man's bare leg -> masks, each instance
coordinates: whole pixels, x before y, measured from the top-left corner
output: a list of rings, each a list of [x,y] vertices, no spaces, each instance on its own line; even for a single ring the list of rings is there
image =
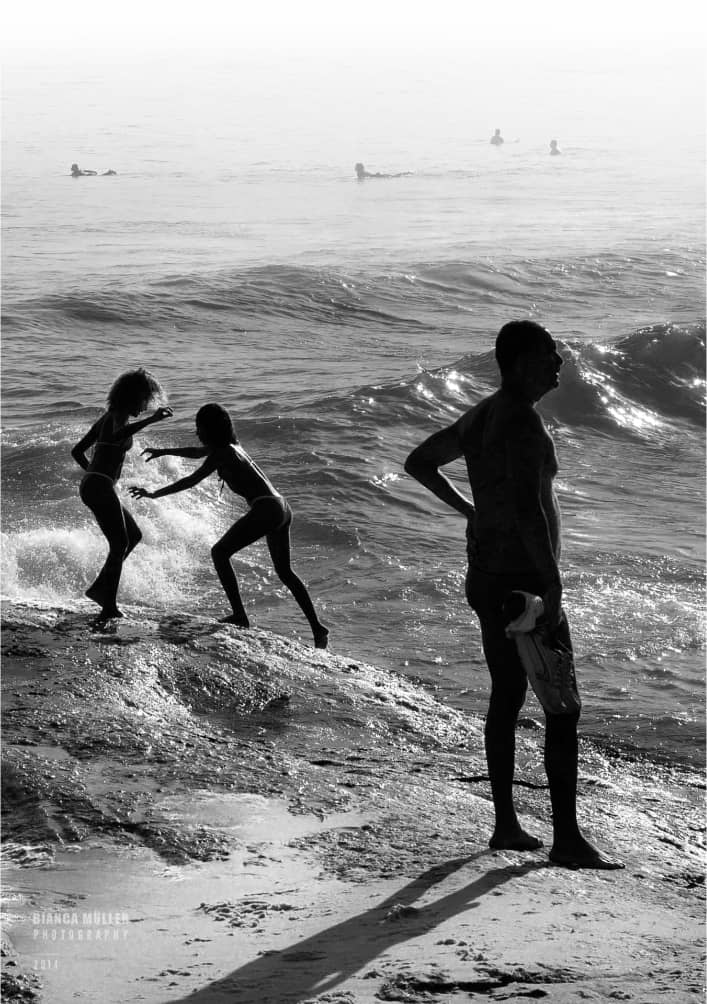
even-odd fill
[[[496,818],[495,828],[489,843],[490,848],[523,851],[536,850],[542,846],[542,841],[528,833],[522,828],[518,819],[513,800],[513,785],[515,750],[515,730],[519,707],[518,700],[509,699],[507,695],[500,696],[493,691],[485,726],[485,748]]]
[[[553,845],[549,853],[549,859],[556,864],[573,869],[597,869],[610,870],[624,868],[623,864],[607,857],[585,839],[578,826],[576,814],[577,762],[578,758],[577,715],[546,715],[545,765],[549,783],[553,814]]]

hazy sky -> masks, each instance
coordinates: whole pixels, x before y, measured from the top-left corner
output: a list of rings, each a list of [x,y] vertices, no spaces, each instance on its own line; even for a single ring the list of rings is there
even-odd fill
[[[5,58],[18,48],[103,48],[206,47],[258,48],[262,47],[377,46],[438,44],[478,45],[482,41],[513,44],[574,41],[609,47],[616,45],[705,45],[701,0],[676,0],[659,4],[649,0],[597,0],[576,4],[563,0],[508,0],[501,2],[475,0],[347,0],[221,0],[75,0],[12,0],[4,4],[0,31]]]

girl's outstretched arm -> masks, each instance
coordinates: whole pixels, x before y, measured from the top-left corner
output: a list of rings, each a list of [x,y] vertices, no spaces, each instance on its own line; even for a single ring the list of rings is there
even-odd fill
[[[172,456],[190,459],[200,459],[208,455],[209,448],[202,446],[196,447],[174,448],[145,448],[141,453],[141,457],[147,454],[146,463],[163,456]]]
[[[155,410],[153,414],[142,420],[124,425],[116,429],[110,434],[105,429],[102,434],[106,435],[108,441],[118,443],[134,435],[153,423],[161,421],[173,415],[173,410],[169,407],[161,407]]]
[[[143,488],[134,486],[129,488],[129,493],[136,498],[147,498],[156,499],[192,488],[214,471],[216,468],[216,461],[210,458],[205,463],[192,474],[173,483],[151,492]]]

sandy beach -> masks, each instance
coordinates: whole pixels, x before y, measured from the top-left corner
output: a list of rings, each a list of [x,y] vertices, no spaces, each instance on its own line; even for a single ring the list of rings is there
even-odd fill
[[[482,723],[439,702],[429,690],[387,671],[262,631],[245,632],[198,617],[169,618],[138,609],[101,631],[91,627],[89,614],[16,605],[5,608],[3,638],[4,1000],[134,1002],[334,1002],[503,1000],[685,1002],[704,999],[703,778],[695,772],[609,756],[585,743],[581,748],[579,814],[589,838],[626,862],[622,873],[578,872],[549,866],[545,849],[526,854],[488,850],[492,810],[483,754]],[[529,702],[519,735],[517,793],[524,823],[548,844],[551,834],[537,705]]]

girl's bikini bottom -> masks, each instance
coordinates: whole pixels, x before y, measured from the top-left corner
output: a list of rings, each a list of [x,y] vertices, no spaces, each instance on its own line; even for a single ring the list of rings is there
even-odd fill
[[[98,506],[101,510],[108,504],[113,504],[117,499],[115,480],[108,475],[100,472],[87,472],[80,481],[79,493],[81,500],[95,513]]]
[[[83,477],[80,483],[82,487],[87,480],[92,477],[97,477],[102,478],[108,481],[113,485],[115,485],[115,479],[108,475],[104,473],[96,471],[88,471]]]
[[[292,522],[292,511],[283,496],[276,494],[274,495],[265,495],[256,497],[248,501],[249,508],[253,509],[257,504],[261,504],[265,502],[276,503],[280,510],[282,517],[280,521],[277,525],[273,527],[273,531],[282,530]]]

